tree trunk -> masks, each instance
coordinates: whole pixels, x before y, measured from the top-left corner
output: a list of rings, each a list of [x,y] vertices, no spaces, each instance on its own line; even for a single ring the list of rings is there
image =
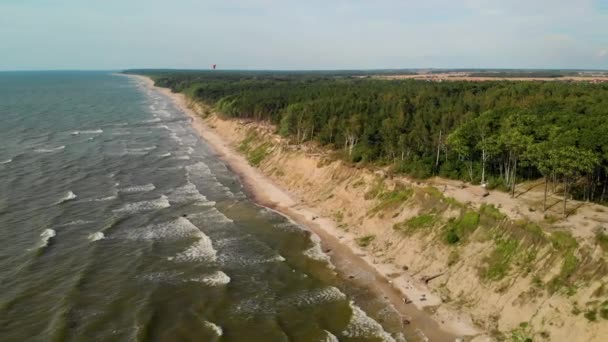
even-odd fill
[[[485,172],[486,156],[486,152],[484,147],[482,150],[482,174],[481,181],[482,185],[485,184]]]
[[[512,184],[511,191],[511,197],[513,198],[515,193],[516,177],[517,164],[517,160],[516,158],[514,162],[513,169],[511,179]]]
[[[437,172],[439,162],[440,152],[441,140],[442,132],[440,129],[439,135],[439,139],[437,147],[436,161],[436,165],[435,166]]]
[[[546,212],[547,193],[548,187],[548,178],[546,175],[544,178],[545,182],[544,193],[543,210],[543,212]]]
[[[567,177],[564,181],[564,190],[563,209],[563,217],[566,218],[567,216],[567,205],[568,187],[568,179]]]

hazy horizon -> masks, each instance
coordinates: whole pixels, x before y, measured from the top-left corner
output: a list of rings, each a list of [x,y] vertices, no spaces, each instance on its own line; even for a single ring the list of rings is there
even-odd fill
[[[180,0],[170,4],[159,0],[135,0],[127,3],[116,0],[86,3],[74,0],[5,0],[0,5],[0,38],[3,42],[0,71],[167,69],[209,69],[213,63],[223,70],[273,70],[294,71],[317,70],[452,69],[547,69],[608,70],[608,36],[604,34],[608,29],[608,0],[557,1],[543,0],[532,2],[520,0],[464,0],[460,1],[434,0],[425,2],[388,0],[378,4],[363,0],[326,2],[316,0],[303,3],[289,0],[213,1]]]

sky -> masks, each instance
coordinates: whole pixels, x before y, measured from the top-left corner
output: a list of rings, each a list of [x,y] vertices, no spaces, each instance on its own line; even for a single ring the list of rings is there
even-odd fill
[[[176,68],[205,69],[216,63],[220,69],[263,69],[267,70],[433,68],[541,68],[608,69],[608,0],[292,0],[0,0],[0,70],[94,69],[101,70],[115,70],[131,68]]]

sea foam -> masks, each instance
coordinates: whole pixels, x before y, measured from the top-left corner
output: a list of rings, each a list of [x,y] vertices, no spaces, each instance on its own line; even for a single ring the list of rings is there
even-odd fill
[[[126,238],[132,240],[153,240],[176,239],[190,238],[197,237],[201,237],[202,232],[186,218],[181,217],[170,221],[149,225],[142,228],[130,229],[126,234]]]
[[[196,234],[199,238],[199,240],[184,251],[178,254],[174,259],[174,260],[182,262],[200,262],[198,261],[214,262],[217,257],[217,253],[213,246],[211,239],[207,235],[200,231]],[[194,228],[198,229],[190,223]]]
[[[384,341],[394,342],[395,341],[393,337],[385,331],[381,325],[373,319],[369,317],[366,313],[351,301],[350,306],[352,313],[351,318],[346,328],[342,333],[345,337],[354,338],[376,337]]]
[[[42,239],[39,245],[39,248],[42,248],[48,246],[49,241],[56,236],[56,231],[52,229],[45,229],[40,235]]]
[[[124,213],[122,212],[130,213],[134,213],[142,211],[157,210],[167,208],[171,206],[166,196],[162,195],[160,198],[152,200],[135,202],[125,204],[121,208],[113,210],[113,212]]]
[[[57,204],[65,203],[66,202],[74,199],[78,197],[71,191],[67,191],[69,192],[56,203]]]
[[[33,151],[40,153],[51,153],[60,151],[64,149],[65,149],[65,145],[60,146],[51,148],[42,148],[36,149]]]
[[[98,134],[103,133],[103,130],[101,129],[98,129],[94,130],[89,130],[75,131],[71,132],[71,135],[90,134]]]
[[[218,286],[227,285],[231,281],[230,277],[221,271],[217,271],[213,273],[199,277],[192,278],[189,280],[202,283],[208,286]]]
[[[6,159],[8,160],[0,161],[0,165],[5,164],[7,164],[12,162],[12,159]]]
[[[103,232],[97,232],[90,234],[88,237],[89,240],[94,242],[95,241],[101,240],[105,238],[105,236]]]
[[[119,191],[124,193],[143,192],[147,192],[156,189],[155,185],[150,183],[149,184],[139,185],[135,185],[119,189]]]

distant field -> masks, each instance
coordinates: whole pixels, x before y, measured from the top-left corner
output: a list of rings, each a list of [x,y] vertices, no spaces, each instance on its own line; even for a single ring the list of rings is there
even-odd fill
[[[499,80],[512,81],[561,81],[584,82],[591,82],[595,83],[608,82],[608,72],[568,72],[562,73],[540,72],[447,72],[439,73],[431,72],[429,73],[406,74],[394,75],[390,75],[382,74],[371,76],[380,79],[411,79],[433,81],[495,81]]]

